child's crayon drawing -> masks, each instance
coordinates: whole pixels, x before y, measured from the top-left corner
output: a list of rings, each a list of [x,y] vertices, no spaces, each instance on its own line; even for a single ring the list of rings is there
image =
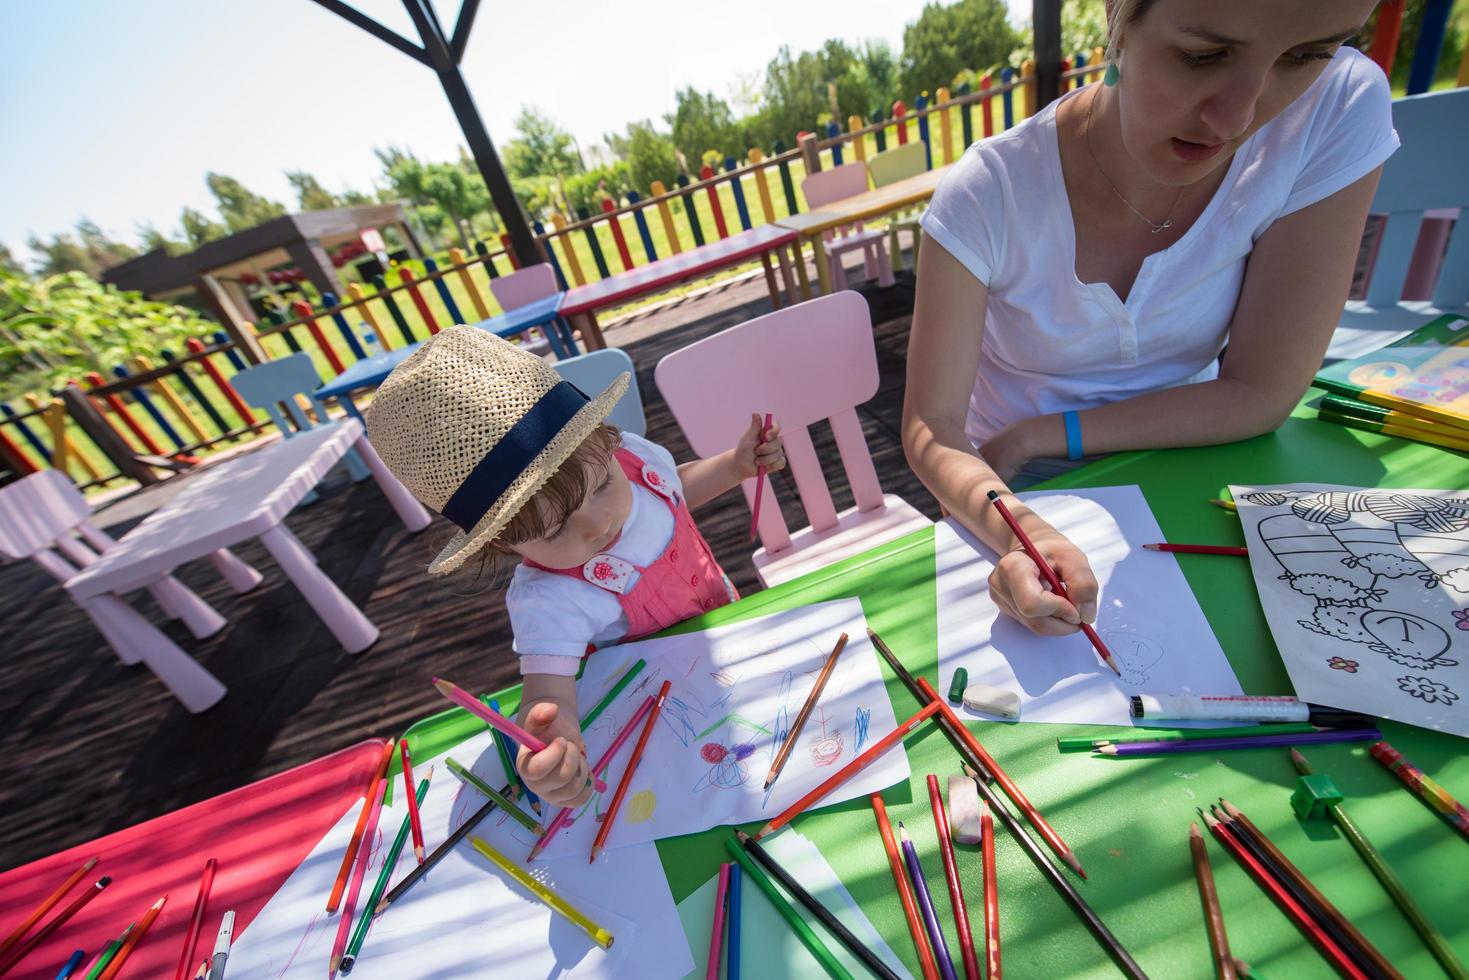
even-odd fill
[[[828,733],[825,717],[825,711],[818,706],[817,711],[820,731],[820,735],[811,742],[808,748],[813,765],[820,767],[831,766],[841,757],[844,745],[841,729]]]
[[[871,713],[870,708],[858,707],[855,712],[854,723],[854,753],[860,752],[867,739]]]

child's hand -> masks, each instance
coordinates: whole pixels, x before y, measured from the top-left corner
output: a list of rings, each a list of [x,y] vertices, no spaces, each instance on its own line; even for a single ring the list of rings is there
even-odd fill
[[[774,420],[762,443],[761,436],[763,417],[757,414],[751,414],[751,425],[740,438],[733,451],[734,464],[741,479],[757,476],[761,466],[768,472],[774,472],[784,468],[786,461],[782,442],[779,437],[780,424]]]
[[[585,745],[572,713],[565,711],[555,701],[542,701],[533,705],[525,715],[523,722],[525,729],[547,744],[542,752],[532,752],[523,746],[519,748],[516,765],[529,789],[546,801],[557,806],[576,806],[588,799],[593,789]]]

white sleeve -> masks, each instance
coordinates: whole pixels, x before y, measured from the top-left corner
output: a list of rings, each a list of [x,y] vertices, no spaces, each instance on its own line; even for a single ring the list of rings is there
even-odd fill
[[[920,221],[923,232],[938,243],[987,287],[991,284],[1003,253],[1004,226],[1005,176],[998,156],[983,144],[975,144],[968,149],[941,182]]]
[[[682,492],[681,482],[678,477],[678,465],[669,451],[661,445],[631,433],[623,432],[622,437],[623,446],[645,462],[658,470],[677,492]]]
[[[519,567],[507,590],[505,599],[513,634],[513,648],[520,657],[522,673],[545,673],[574,676],[590,643],[613,623],[600,621],[608,604],[578,602],[578,582],[549,575],[530,572]],[[611,607],[620,613],[620,607],[614,602]]]
[[[1321,201],[1354,183],[1385,162],[1400,145],[1392,120],[1392,100],[1389,82],[1379,67],[1362,53],[1342,47],[1336,56],[1346,60],[1326,93],[1319,99],[1302,159],[1302,165],[1281,213],[1281,217]]]

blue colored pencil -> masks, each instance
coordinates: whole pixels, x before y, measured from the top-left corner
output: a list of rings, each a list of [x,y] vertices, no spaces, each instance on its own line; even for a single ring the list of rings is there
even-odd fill
[[[66,962],[57,975],[56,980],[66,980],[74,974],[76,970],[80,967],[86,955],[84,950],[78,948]]]
[[[741,867],[737,862],[731,866],[727,895],[728,907],[728,929],[726,963],[726,980],[739,980],[740,954]]]
[[[539,798],[528,789],[516,767],[514,754],[507,738],[497,729],[492,728],[492,734],[504,768],[508,776],[518,789],[519,793],[524,796],[538,817],[543,813]],[[497,700],[485,699],[488,705],[497,712],[502,713]]]

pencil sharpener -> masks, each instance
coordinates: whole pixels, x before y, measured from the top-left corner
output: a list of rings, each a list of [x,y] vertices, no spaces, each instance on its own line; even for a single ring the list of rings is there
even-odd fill
[[[1290,799],[1291,805],[1299,819],[1308,820],[1325,816],[1329,807],[1343,802],[1344,796],[1327,774],[1318,774],[1299,776],[1297,786]]]

